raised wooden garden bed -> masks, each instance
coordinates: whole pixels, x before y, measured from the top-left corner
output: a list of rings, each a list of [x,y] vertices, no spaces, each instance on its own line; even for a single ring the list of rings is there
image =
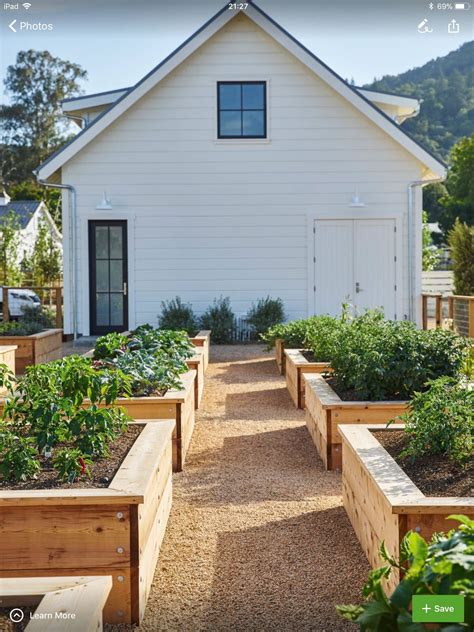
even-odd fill
[[[282,339],[275,339],[275,357],[278,369],[281,375],[285,375],[285,366],[286,362],[285,361],[286,357],[284,352],[285,348],[285,341]]]
[[[379,546],[383,539],[389,554],[398,559],[400,551],[400,544],[405,534],[410,530],[415,530],[426,539],[436,532],[446,531],[458,524],[445,518],[451,514],[465,514],[474,520],[474,497],[427,497],[420,491],[370,431],[377,429],[389,432],[402,429],[402,425],[396,423],[387,429],[384,424],[374,426],[348,425],[341,426],[339,430],[342,440],[344,468],[342,477],[344,506],[363,549],[369,561],[374,568],[380,566]],[[393,590],[400,580],[399,572],[394,572],[388,583],[388,587]]]
[[[209,363],[209,357],[211,337],[211,330],[201,330],[194,337],[190,338],[191,342],[197,347],[202,347],[204,351],[204,371],[206,371]]]
[[[184,386],[181,391],[169,390],[164,396],[122,397],[116,399],[115,405],[123,407],[134,420],[151,420],[155,422],[172,419],[176,421],[173,433],[173,471],[181,471],[190,445],[195,423],[195,408],[194,399],[196,370],[191,370],[179,376]],[[86,400],[84,406],[89,405]]]
[[[303,374],[309,374],[314,373],[318,374],[330,372],[330,364],[326,362],[310,362],[304,356],[301,350],[293,349],[284,349],[285,363],[285,374],[287,387],[293,402],[297,408],[305,408],[305,383]]]
[[[27,632],[99,632],[103,630],[103,609],[107,600],[112,587],[112,576],[58,577],[48,577],[0,579],[0,602],[3,607],[12,608],[19,608],[23,613],[26,621],[30,621],[26,628]],[[30,618],[30,614],[34,609],[34,618]]]
[[[108,623],[139,623],[143,616],[171,506],[172,494],[172,435],[175,425],[174,419],[158,423],[147,423],[112,480],[108,488],[89,488],[0,491],[0,578],[20,577],[95,576],[112,576],[112,588],[104,608],[104,621]]]
[[[43,363],[56,360],[62,357],[62,329],[47,329],[45,331],[27,336],[0,336],[0,342],[2,345],[13,346],[17,346],[15,361],[15,369],[16,373],[23,373],[27,366]]]
[[[196,371],[196,375],[194,384],[195,396],[194,394],[195,409],[198,409],[200,405],[204,388],[204,375],[205,377],[204,360],[205,352],[204,347],[197,347],[194,356],[186,361],[188,368]]]
[[[327,470],[341,470],[343,464],[341,438],[338,426],[342,424],[381,424],[395,418],[408,410],[408,403],[404,401],[343,401],[321,375],[307,375],[305,379],[306,385],[306,424],[319,454]]]

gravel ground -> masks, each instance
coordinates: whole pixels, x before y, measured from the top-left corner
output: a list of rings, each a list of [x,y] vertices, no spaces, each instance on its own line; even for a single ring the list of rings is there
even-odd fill
[[[208,369],[204,394],[185,471],[174,476],[173,507],[141,631],[297,631],[337,632],[357,629],[336,615],[334,604],[358,601],[369,568],[342,506],[340,475],[323,470],[304,423],[304,413],[295,409],[272,357],[256,345],[212,347],[212,361]]]

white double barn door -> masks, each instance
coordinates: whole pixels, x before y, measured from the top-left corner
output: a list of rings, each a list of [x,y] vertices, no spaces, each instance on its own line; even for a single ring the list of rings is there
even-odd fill
[[[392,319],[396,318],[396,242],[395,219],[359,219],[327,220],[314,221],[314,279],[315,313],[337,315],[341,313],[341,303],[350,303],[360,312],[367,308],[383,308],[386,317]]]

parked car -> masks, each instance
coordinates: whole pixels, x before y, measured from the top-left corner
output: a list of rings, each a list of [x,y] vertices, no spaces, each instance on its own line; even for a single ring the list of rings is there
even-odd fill
[[[10,319],[16,320],[22,316],[24,307],[34,307],[39,309],[41,306],[41,302],[39,296],[34,291],[27,289],[17,289],[13,288],[8,290],[8,303]],[[0,287],[0,310],[3,316],[3,288]]]

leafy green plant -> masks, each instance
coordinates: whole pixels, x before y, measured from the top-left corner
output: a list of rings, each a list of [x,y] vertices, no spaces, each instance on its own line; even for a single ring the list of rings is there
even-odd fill
[[[387,562],[385,566],[370,572],[368,581],[363,590],[365,600],[362,604],[337,606],[338,613],[344,618],[357,624],[362,632],[424,632],[428,629],[450,632],[465,632],[474,628],[474,521],[462,515],[452,515],[447,518],[460,522],[459,526],[445,534],[435,534],[429,542],[415,532],[409,532],[402,541],[399,562],[387,554],[383,542],[381,548],[381,557]],[[465,595],[465,622],[457,624],[429,624],[429,628],[412,621],[411,604],[414,595]],[[403,578],[389,597],[384,590],[383,581],[389,578],[395,568],[400,569],[404,572]]]
[[[313,352],[316,361],[323,362],[330,362],[334,355],[341,333],[347,325],[345,324],[344,320],[326,315],[314,317],[308,328],[305,340],[305,346]]]
[[[7,480],[25,481],[36,476],[40,469],[40,465],[38,461],[38,451],[32,438],[26,436],[22,436],[5,427],[0,430],[0,474]]]
[[[133,351],[142,349],[152,353],[157,352],[163,353],[173,359],[184,361],[194,355],[195,349],[188,336],[186,331],[164,330],[158,330],[147,324],[139,327],[131,333],[132,335],[128,342],[127,347],[129,350]]]
[[[454,462],[462,463],[472,457],[474,449],[474,391],[468,389],[459,384],[457,380],[452,378],[442,377],[428,383],[428,387],[425,392],[415,393],[410,403],[410,411],[401,416],[405,424],[405,432],[408,436],[410,442],[401,456],[415,459],[425,455],[445,455]]]
[[[333,375],[342,390],[353,390],[360,399],[376,400],[397,398],[402,399],[410,398],[414,392],[423,390],[428,381],[444,375],[450,377],[460,377],[461,371],[469,352],[469,341],[449,331],[437,330],[423,331],[406,321],[396,321],[384,320],[383,315],[375,310],[356,317],[350,325],[342,328],[338,336],[331,361]]]
[[[90,465],[92,464],[92,460],[88,457],[82,454],[81,450],[74,448],[64,448],[59,450],[58,450],[53,459],[53,466],[57,471],[60,479],[64,481],[73,482],[77,477],[90,475]]]
[[[247,315],[247,320],[255,335],[259,336],[265,332],[271,327],[283,322],[285,318],[285,315],[283,302],[280,298],[272,299],[269,295],[268,297],[259,299],[256,304],[253,304]]]
[[[215,299],[212,305],[207,308],[200,320],[200,329],[211,330],[211,337],[212,341],[218,344],[223,344],[232,342],[234,333],[235,316],[231,308],[229,298],[220,297],[219,299]]]
[[[41,451],[53,452],[53,462],[59,452],[65,450],[78,450],[87,465],[87,459],[107,455],[110,442],[123,432],[129,418],[122,409],[113,406],[120,393],[130,393],[131,379],[119,371],[95,368],[87,357],[70,356],[61,360],[45,364],[28,367],[24,375],[15,382],[15,377],[4,365],[0,365],[0,379],[7,392],[0,428],[0,472],[2,476],[17,480],[25,480],[35,475],[39,469],[38,456]],[[67,452],[57,461],[64,465]],[[90,400],[89,406],[83,406],[86,397]]]
[[[125,351],[128,343],[128,338],[120,333],[113,332],[97,338],[95,345],[93,357],[95,359],[114,358],[120,353]]]
[[[181,330],[185,331],[190,335],[194,335],[198,328],[198,322],[193,310],[191,304],[183,302],[178,295],[176,298],[168,301],[163,301],[161,304],[162,310],[158,320],[159,327],[164,330]]]
[[[29,321],[25,322],[11,321],[6,322],[0,322],[0,336],[26,336],[34,334],[41,332],[44,328],[41,324],[34,322]]]

